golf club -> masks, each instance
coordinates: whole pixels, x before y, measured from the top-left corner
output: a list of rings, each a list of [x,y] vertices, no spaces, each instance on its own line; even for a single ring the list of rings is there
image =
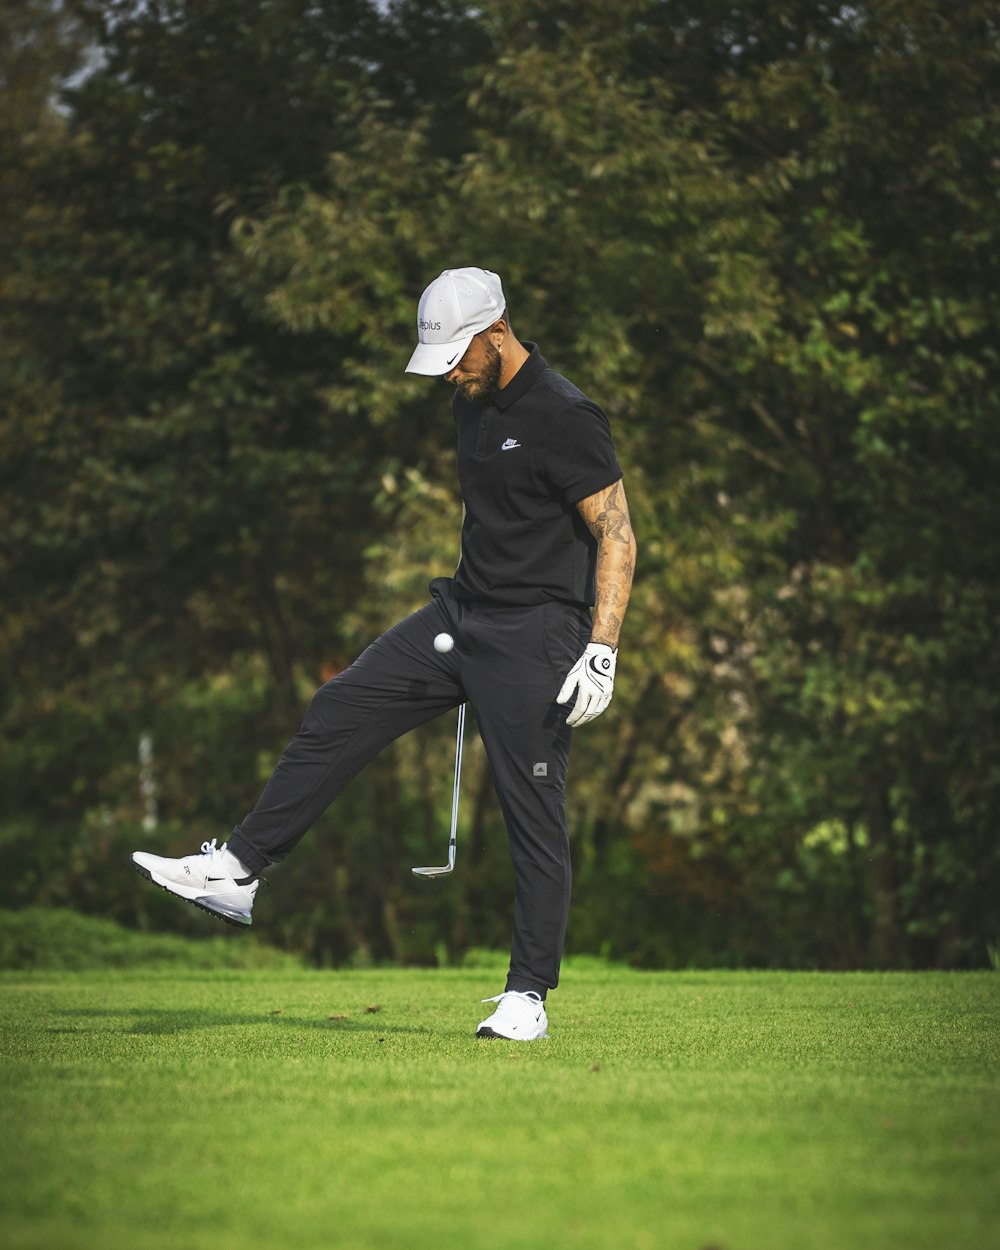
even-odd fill
[[[412,871],[415,875],[427,877],[437,877],[450,874],[454,869],[456,850],[456,836],[462,751],[466,706],[463,702],[458,708],[456,746],[456,757],[450,835],[447,864],[443,866],[414,867]]]

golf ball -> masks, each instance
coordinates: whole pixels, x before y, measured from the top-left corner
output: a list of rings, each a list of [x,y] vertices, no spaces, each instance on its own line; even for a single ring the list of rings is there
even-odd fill
[[[434,649],[438,652],[443,654],[451,651],[454,646],[454,639],[452,635],[446,632],[442,632],[435,636],[433,643]]]

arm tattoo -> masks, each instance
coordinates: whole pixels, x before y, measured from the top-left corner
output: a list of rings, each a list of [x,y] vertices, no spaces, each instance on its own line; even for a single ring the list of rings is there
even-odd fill
[[[577,506],[582,518],[598,544],[596,572],[596,596],[592,641],[617,646],[630,595],[634,569],[636,549],[623,483],[619,480],[611,486],[579,502]]]

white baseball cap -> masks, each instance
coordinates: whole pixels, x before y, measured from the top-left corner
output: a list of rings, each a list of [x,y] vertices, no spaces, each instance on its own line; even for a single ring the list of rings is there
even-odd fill
[[[489,327],[504,313],[506,304],[498,274],[479,268],[471,267],[443,271],[424,291],[418,304],[417,323],[419,340],[405,371],[430,376],[442,375],[450,371],[462,357],[476,334]]]

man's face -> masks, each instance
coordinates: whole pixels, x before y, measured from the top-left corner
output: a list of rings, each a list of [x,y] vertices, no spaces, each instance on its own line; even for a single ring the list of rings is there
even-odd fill
[[[477,334],[461,359],[453,369],[444,375],[445,379],[457,387],[468,400],[483,406],[491,403],[499,389],[502,366],[502,355],[485,334]]]

